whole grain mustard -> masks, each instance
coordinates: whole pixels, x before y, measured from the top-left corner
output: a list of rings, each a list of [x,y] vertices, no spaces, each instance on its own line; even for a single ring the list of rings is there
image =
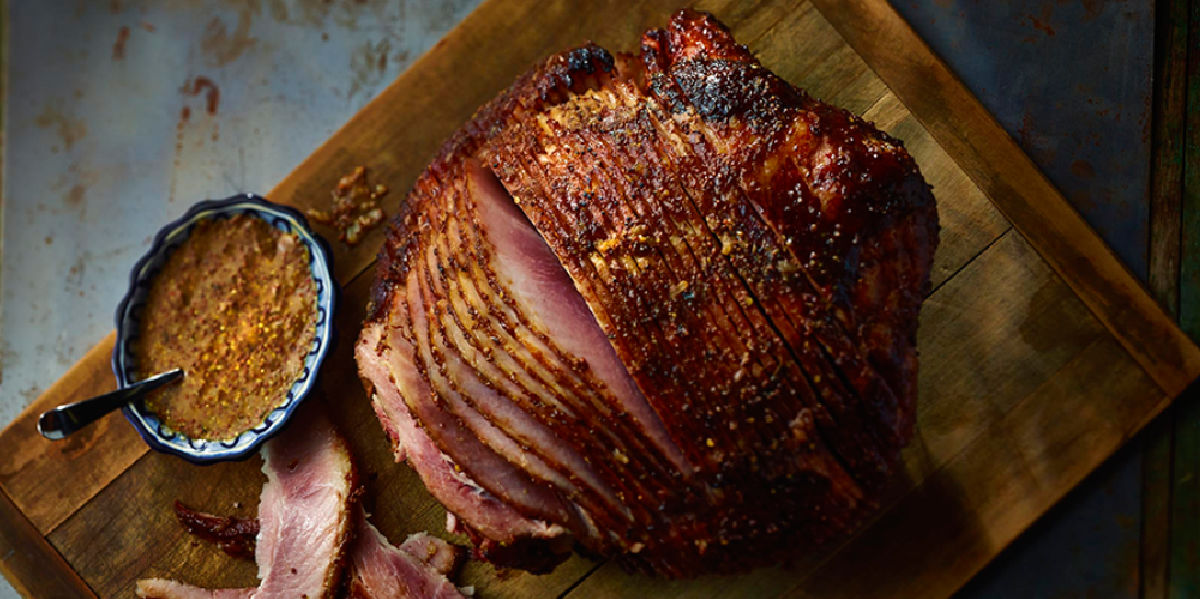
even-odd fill
[[[226,440],[261,423],[269,411],[286,401],[286,394],[303,370],[305,356],[312,348],[316,333],[316,295],[307,247],[293,234],[281,231],[254,216],[236,215],[227,219],[210,219],[199,222],[188,237],[170,256],[151,284],[142,315],[140,334],[133,347],[140,378],[177,367],[185,370],[184,382],[155,391],[146,401],[146,409],[159,415],[168,427],[196,439]]]

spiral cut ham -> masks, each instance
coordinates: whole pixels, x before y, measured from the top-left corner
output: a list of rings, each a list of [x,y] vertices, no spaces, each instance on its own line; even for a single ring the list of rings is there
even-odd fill
[[[686,10],[642,36],[640,54],[615,56],[591,44],[545,59],[484,107],[448,141],[411,190],[380,251],[371,303],[356,349],[359,370],[398,459],[406,459],[451,514],[455,529],[472,537],[476,555],[504,565],[544,572],[566,557],[573,546],[636,570],[674,577],[740,570],[806,553],[844,536],[871,514],[913,431],[916,397],[916,328],[938,235],[936,207],[929,188],[901,143],[845,111],[819,102],[767,70],[711,16]]]

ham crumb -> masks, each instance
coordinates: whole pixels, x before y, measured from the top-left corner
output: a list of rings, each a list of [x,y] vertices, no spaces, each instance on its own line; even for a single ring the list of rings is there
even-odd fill
[[[351,246],[356,245],[369,230],[383,221],[386,216],[379,204],[379,200],[389,192],[388,188],[382,184],[370,185],[365,166],[357,166],[351,173],[342,177],[332,192],[332,206],[330,212],[312,208],[306,209],[306,215],[315,222],[333,226],[337,229],[339,240]]]

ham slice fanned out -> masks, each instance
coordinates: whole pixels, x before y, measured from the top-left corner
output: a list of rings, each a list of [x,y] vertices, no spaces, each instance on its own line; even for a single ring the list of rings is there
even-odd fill
[[[209,590],[160,579],[138,580],[137,592],[140,597],[163,599],[195,597],[252,597],[256,599],[308,597],[313,599],[332,596],[340,581],[346,545],[354,523],[352,517],[356,491],[356,476],[347,445],[324,417],[313,413],[298,415],[284,432],[263,447],[264,471],[268,479],[262,490],[259,511],[260,530],[257,537],[255,554],[261,585],[252,589]]]
[[[916,395],[916,328],[939,230],[931,191],[901,143],[845,111],[822,103],[768,71],[711,16],[685,10],[643,35],[639,55],[613,55],[593,44],[546,58],[488,104],[450,138],[414,185],[380,250],[372,299],[355,352],[360,372],[398,459],[406,459],[475,545],[476,554],[497,564],[543,571],[565,558],[571,542],[632,569],[674,577],[739,570],[797,555],[842,538],[873,512],[913,430]]]
[[[360,513],[355,542],[352,547],[349,586],[349,597],[368,599],[460,599],[464,596],[447,577],[457,565],[459,553],[457,548],[441,540],[424,533],[412,534],[398,547],[393,545]]]

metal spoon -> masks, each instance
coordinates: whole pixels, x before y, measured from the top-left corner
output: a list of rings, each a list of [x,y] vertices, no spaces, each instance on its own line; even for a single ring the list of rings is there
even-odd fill
[[[54,440],[61,439],[75,432],[110,412],[139,398],[146,393],[179,379],[184,374],[182,369],[175,369],[152,376],[107,394],[60,406],[41,414],[38,420],[38,430],[44,437]]]

